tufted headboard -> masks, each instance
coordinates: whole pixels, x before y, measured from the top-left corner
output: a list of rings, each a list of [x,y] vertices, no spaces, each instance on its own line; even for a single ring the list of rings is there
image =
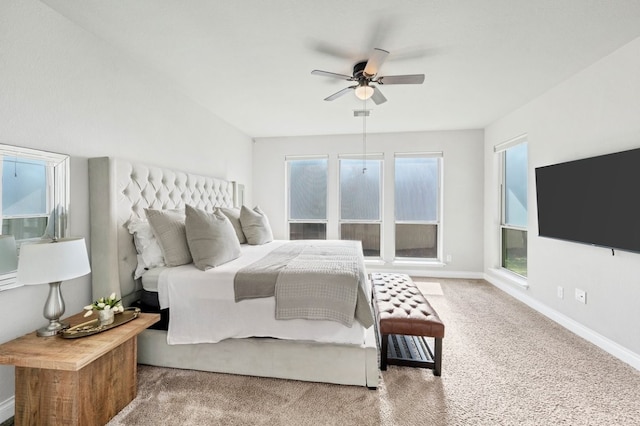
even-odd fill
[[[212,212],[217,207],[232,207],[237,204],[235,200],[236,186],[234,182],[135,163],[109,157],[89,158],[90,213],[91,219],[91,252],[93,299],[108,295],[115,292],[121,296],[124,305],[128,306],[139,298],[142,287],[140,280],[134,280],[133,273],[137,264],[136,252],[132,236],[127,229],[128,222],[133,218],[145,218],[144,208],[163,209],[183,208],[187,204]]]

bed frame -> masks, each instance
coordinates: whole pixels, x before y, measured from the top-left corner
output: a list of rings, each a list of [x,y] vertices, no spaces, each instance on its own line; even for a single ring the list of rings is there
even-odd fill
[[[209,211],[217,207],[231,207],[235,205],[235,184],[229,181],[134,163],[109,157],[89,158],[91,230],[91,254],[93,299],[117,292],[127,307],[141,298],[142,286],[140,280],[133,280],[133,274],[137,261],[133,239],[126,227],[127,222],[134,217],[144,217],[144,208],[169,209],[180,208],[187,204]],[[138,336],[138,362],[142,364],[227,373],[362,386],[376,388],[379,380],[378,354],[373,326],[366,331],[365,343],[361,345],[333,344],[265,338],[230,339],[212,344],[167,345],[166,331],[149,329]]]

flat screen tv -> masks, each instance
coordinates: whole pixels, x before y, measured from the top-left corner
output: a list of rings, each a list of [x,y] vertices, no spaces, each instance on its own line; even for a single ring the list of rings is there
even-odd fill
[[[640,148],[626,151],[535,168],[539,236],[547,237],[640,253]]]

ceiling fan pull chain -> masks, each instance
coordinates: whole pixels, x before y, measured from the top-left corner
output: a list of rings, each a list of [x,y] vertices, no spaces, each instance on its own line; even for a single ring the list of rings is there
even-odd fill
[[[366,106],[367,101],[365,98],[363,101],[363,111],[366,111],[363,115],[363,164],[362,173],[365,174],[367,169],[366,168],[366,156],[367,152],[366,137],[366,121],[367,113],[366,115],[367,108],[366,110],[367,104]]]

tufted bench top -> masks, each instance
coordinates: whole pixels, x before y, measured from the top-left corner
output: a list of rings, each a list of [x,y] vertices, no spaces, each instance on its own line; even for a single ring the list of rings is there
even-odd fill
[[[392,273],[371,273],[373,292],[377,307],[378,322],[381,334],[385,335],[394,334],[420,336],[426,336],[438,338],[444,338],[445,327],[435,311],[408,275]]]

